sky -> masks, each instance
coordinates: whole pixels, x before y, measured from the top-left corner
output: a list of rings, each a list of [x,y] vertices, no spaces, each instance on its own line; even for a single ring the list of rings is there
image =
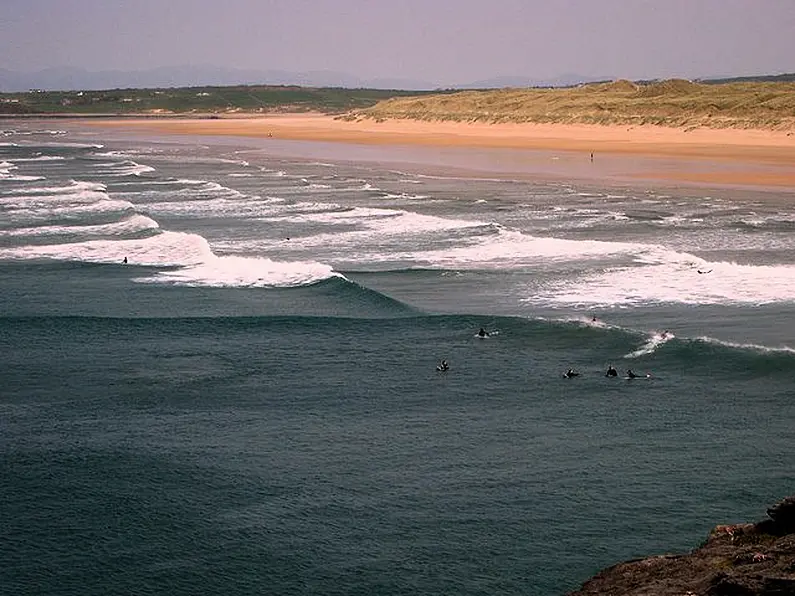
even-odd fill
[[[0,70],[29,71],[65,66],[91,70],[141,70],[164,66],[205,65],[257,70],[338,71],[364,78],[404,78],[452,85],[500,76],[524,76],[543,80],[571,73],[588,77],[643,79],[677,77],[690,78],[795,72],[795,0],[0,0]]]

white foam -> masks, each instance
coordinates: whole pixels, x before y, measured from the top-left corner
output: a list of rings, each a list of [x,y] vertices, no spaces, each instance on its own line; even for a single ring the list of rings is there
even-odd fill
[[[388,193],[381,198],[388,199],[396,200],[413,201],[421,201],[425,203],[436,202],[428,195],[415,194],[403,193],[396,194]],[[483,200],[481,201],[485,203],[487,201]],[[480,200],[475,202],[481,202]]]
[[[738,349],[753,351],[764,354],[795,354],[795,348],[787,346],[773,347],[750,343],[743,343],[724,341],[706,336],[701,336],[694,339],[698,341],[714,345],[718,345]]]
[[[245,197],[246,195],[236,190],[220,184],[219,183],[207,181],[202,184],[191,185],[191,187],[183,190],[181,192],[189,194],[208,194],[214,197],[219,195],[229,197]]]
[[[106,263],[120,263],[125,256],[133,264],[155,266],[188,266],[205,262],[214,256],[206,240],[199,235],[176,232],[161,232],[145,238],[104,240],[91,240],[79,242],[43,245],[35,245],[7,248],[0,248],[0,258],[9,259],[50,259],[68,261]]]
[[[35,176],[12,174],[11,172],[18,169],[14,162],[4,161],[0,163],[0,180],[11,181],[33,181],[46,179],[42,176]],[[22,160],[13,160],[17,162]]]
[[[60,194],[56,193],[39,195],[35,194],[4,195],[0,196],[0,203],[8,208],[23,209],[38,209],[95,203],[99,201],[108,200],[108,196],[105,192],[93,190],[82,190],[68,194]]]
[[[98,157],[118,157],[127,158],[132,152],[127,152],[116,150],[111,151],[101,152],[93,152],[92,155]]]
[[[631,359],[636,358],[653,353],[661,346],[675,338],[674,334],[668,331],[656,332],[650,335],[645,343],[635,351],[629,353],[624,356],[625,359]]]
[[[7,136],[14,135],[27,136],[40,135],[44,134],[49,135],[64,135],[68,132],[64,130],[0,130],[0,133]]]
[[[37,144],[37,146],[53,147],[72,148],[101,149],[105,146],[101,144],[92,144],[73,142],[49,142]]]
[[[313,261],[281,262],[263,258],[252,258],[236,256],[216,256],[205,239],[200,235],[165,231],[143,238],[87,241],[58,244],[19,246],[11,248],[0,248],[0,259],[51,259],[67,261],[106,263],[120,263],[127,257],[129,266],[175,266],[179,269],[156,272],[150,276],[135,278],[135,282],[196,287],[292,287],[312,284],[334,277],[345,278],[328,265]],[[93,231],[124,232],[118,225],[112,224],[103,230],[103,226],[95,226]],[[154,223],[143,216],[134,216],[128,220],[128,226],[136,226],[145,220]]]
[[[15,175],[5,175],[0,172],[0,179],[11,181],[36,181],[45,180],[46,178],[42,176]]]
[[[638,266],[608,268],[573,279],[567,279],[527,298],[527,301],[593,307],[628,306],[661,303],[703,305],[714,304],[729,305],[733,304],[754,305],[781,302],[795,302],[795,265],[747,265],[728,262],[709,263],[688,254],[658,249],[645,251],[634,256]],[[699,275],[698,269],[711,272]]]
[[[334,203],[310,202],[300,202],[298,203],[281,203],[279,209],[269,221],[278,221],[299,223],[322,222],[329,222],[335,213],[349,212],[353,209]]]
[[[40,155],[36,157],[26,158],[11,158],[12,163],[31,162],[56,161],[62,161],[66,159],[65,157],[61,156]]]
[[[201,185],[210,184],[210,181],[197,179],[178,179],[174,182],[181,184],[192,185]]]
[[[515,230],[506,230],[494,224],[498,233],[473,239],[468,246],[460,246],[441,250],[424,252],[422,256],[435,264],[450,268],[461,268],[514,269],[529,266],[548,266],[557,263],[576,260],[602,258],[612,255],[625,254],[636,248],[637,244],[589,240],[585,241],[531,236]]]
[[[332,277],[342,277],[329,266],[321,263],[311,261],[303,262],[279,262],[264,258],[251,258],[235,256],[213,256],[207,258],[201,263],[171,271],[162,271],[150,277],[135,279],[143,283],[156,283],[194,287],[293,287],[313,284]]]
[[[537,237],[505,228],[499,224],[480,221],[437,217],[398,209],[356,207],[345,209],[338,205],[324,203],[316,204],[299,203],[285,207],[284,212],[275,213],[267,220],[301,224],[306,223],[338,224],[352,229],[322,233],[314,236],[297,238],[294,244],[306,249],[321,246],[327,252],[338,251],[342,260],[349,261],[352,257],[370,262],[399,260],[413,262],[424,267],[509,269],[541,264],[545,266],[556,262],[587,258],[603,258],[608,255],[629,253],[639,250],[637,244],[596,241],[584,241]]]
[[[113,186],[128,186],[145,184],[148,186],[183,186],[187,185],[192,186],[208,186],[215,185],[216,189],[221,186],[216,183],[205,180],[181,179],[172,179],[164,179],[160,180],[156,179],[148,179],[144,181],[133,181],[129,182],[123,181],[115,182]]]
[[[94,164],[94,167],[101,168],[109,168],[112,172],[106,175],[117,177],[136,176],[141,176],[142,174],[155,171],[155,168],[147,165],[140,164],[131,160],[127,160],[120,162],[102,163]]]
[[[144,190],[138,192],[137,194],[145,194],[153,192],[148,189],[148,187],[168,186],[173,188],[168,190],[169,195],[173,195],[182,196],[194,200],[199,199],[214,199],[218,197],[235,198],[241,198],[246,197],[254,199],[259,198],[255,196],[250,196],[231,188],[227,187],[215,182],[194,180],[154,180],[148,179],[144,181],[128,182],[121,182],[114,184],[114,187],[134,185],[139,188],[143,186]]]
[[[121,214],[134,212],[134,206],[127,201],[115,200],[101,200],[79,204],[68,203],[61,206],[54,206],[49,203],[37,203],[31,204],[29,200],[15,203],[10,199],[0,198],[0,203],[5,209],[11,223],[17,225],[28,225],[35,222],[48,222],[62,220],[70,220],[79,221],[92,216],[110,214]]]
[[[0,230],[0,237],[25,238],[35,238],[65,236],[81,236],[87,238],[98,236],[127,236],[145,231],[160,229],[157,222],[145,216],[137,214],[112,223],[92,225],[79,225],[65,226],[61,225],[14,228],[6,230]]]
[[[348,208],[336,204],[303,202],[291,205],[282,206],[282,212],[300,211],[296,214],[278,215],[269,219],[286,222],[297,223],[349,223],[353,220],[362,221],[377,217],[381,218],[398,216],[405,212],[394,210],[374,208],[364,208],[360,207]],[[325,236],[320,241],[326,241]],[[333,233],[332,237],[338,235]]]
[[[567,317],[561,319],[566,322],[572,322],[582,326],[606,329],[617,328],[607,324],[594,316],[579,315],[581,316]],[[542,316],[541,320],[545,320]]]
[[[2,192],[1,194],[30,195],[39,195],[72,194],[78,194],[81,192],[106,192],[106,187],[104,184],[92,182],[71,180],[69,186],[55,186],[35,187],[23,189],[17,189],[7,192]]]
[[[186,216],[239,217],[262,217],[274,210],[269,204],[281,202],[276,200],[253,201],[249,200],[233,200],[221,198],[196,201],[164,201],[149,203],[138,203],[139,208],[156,215]]]

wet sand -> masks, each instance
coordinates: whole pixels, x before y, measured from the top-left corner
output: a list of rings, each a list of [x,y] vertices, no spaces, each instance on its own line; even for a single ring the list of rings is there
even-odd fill
[[[567,177],[624,181],[654,180],[675,184],[776,188],[795,188],[795,132],[719,129],[678,129],[650,126],[635,127],[545,124],[498,124],[412,121],[406,120],[347,120],[319,114],[290,114],[252,117],[192,118],[139,118],[83,122],[90,125],[178,135],[222,136],[266,139],[270,141],[310,141],[337,144],[343,154],[351,153],[343,145],[365,145],[383,157],[390,147],[415,148],[421,153],[440,152],[463,168],[491,170],[485,162],[502,162],[498,170],[557,178]],[[493,155],[489,161],[478,158],[486,154]]]

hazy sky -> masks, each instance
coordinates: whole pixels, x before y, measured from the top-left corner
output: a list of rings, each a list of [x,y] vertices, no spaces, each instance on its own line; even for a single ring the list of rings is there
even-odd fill
[[[21,72],[55,66],[73,66],[93,70],[133,70],[189,64],[296,71],[335,70],[365,78],[382,77],[421,79],[440,84],[453,84],[504,75],[550,78],[563,74],[633,78],[694,77],[795,72],[795,0],[0,0],[0,67]]]

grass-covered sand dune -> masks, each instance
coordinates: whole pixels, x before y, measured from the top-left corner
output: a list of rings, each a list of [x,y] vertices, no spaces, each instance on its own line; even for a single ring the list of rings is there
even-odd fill
[[[795,130],[795,82],[742,82],[719,84],[706,84],[674,79],[659,82],[637,83],[623,80],[607,83],[584,85],[573,88],[483,90],[386,99],[373,106],[350,114],[350,118],[395,119],[466,122],[587,124],[632,126],[651,125],[679,128],[731,128],[773,130]]]
[[[199,115],[225,117],[314,112],[339,115],[346,120],[360,119],[498,123],[574,124],[626,126],[652,125],[683,129],[698,128],[775,130],[795,131],[795,82],[787,80],[696,83],[679,79],[637,83],[623,80],[568,88],[534,88],[464,91],[445,90],[436,92],[270,86],[201,87],[164,89],[133,89],[97,91],[32,91],[24,93],[0,93],[0,116],[102,116],[115,115],[138,116],[178,116]]]

